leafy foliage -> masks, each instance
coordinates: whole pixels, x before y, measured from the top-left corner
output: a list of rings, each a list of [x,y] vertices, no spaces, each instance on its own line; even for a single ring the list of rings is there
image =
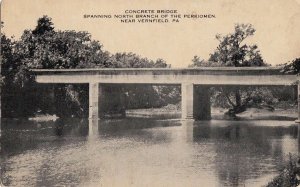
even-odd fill
[[[216,34],[216,38],[219,42],[219,44],[214,52],[210,56],[208,60],[201,59],[200,57],[196,56],[192,59],[192,63],[189,67],[206,67],[227,66],[243,67],[256,66],[264,66],[268,65],[264,62],[259,50],[258,49],[257,45],[253,44],[254,45],[246,44],[246,40],[250,37],[254,35],[255,30],[251,24],[235,24],[234,32],[226,35]]]
[[[133,53],[121,53],[111,54],[104,50],[100,42],[92,39],[91,35],[87,32],[68,30],[65,31],[55,30],[51,18],[46,15],[38,19],[36,27],[32,30],[25,30],[21,36],[20,40],[14,41],[2,35],[1,41],[3,58],[2,66],[3,70],[1,73],[4,77],[3,80],[4,84],[3,91],[4,111],[8,112],[3,115],[8,117],[24,115],[26,116],[31,115],[38,110],[54,113],[43,106],[48,106],[43,98],[48,98],[50,103],[51,99],[47,90],[38,85],[34,84],[34,78],[30,76],[29,69],[35,68],[52,69],[83,68],[164,68],[169,67],[163,59],[158,59],[155,61],[143,58]],[[67,116],[86,116],[88,111],[88,89],[86,85],[59,85],[54,89],[56,101],[51,101],[53,103],[70,107],[71,113],[65,112],[66,110],[59,111],[58,115]],[[149,107],[165,105],[165,97],[167,89],[160,87],[156,90],[152,85],[140,87],[136,86],[128,86],[123,88],[123,92],[127,93],[126,98],[129,107],[137,108],[142,107]],[[136,103],[136,97],[140,97],[144,103],[140,102]],[[26,101],[21,98],[26,96]],[[39,91],[34,91],[34,89],[39,89]],[[19,113],[15,109],[20,109]],[[61,109],[58,105],[56,108]],[[28,112],[24,112],[25,108]]]
[[[224,36],[220,35],[221,34],[216,35],[216,39],[220,42],[218,46],[214,53],[210,55],[209,61],[217,62],[225,66],[233,66],[237,67],[246,66],[264,66],[266,65],[263,60],[259,51],[257,45],[250,45],[245,43],[246,39],[255,34],[255,30],[251,24],[236,24],[235,27],[234,32]]]
[[[109,58],[109,63],[110,67],[119,68],[165,68],[168,66],[164,60],[162,59],[157,59],[155,62],[146,58],[143,58],[133,53],[116,53]]]
[[[91,40],[90,34],[86,32],[64,31],[50,32],[46,32],[42,35],[35,35],[29,31],[25,31],[22,36],[20,41],[16,45],[16,50],[22,58],[22,62],[31,68],[39,68],[58,69],[71,68],[94,67],[109,67],[106,63],[109,57],[108,53],[102,51],[102,47],[99,42]]]
[[[298,74],[299,76],[300,70],[300,58],[298,58],[294,59],[291,63],[287,63],[283,65],[283,72],[289,74]]]
[[[268,66],[263,60],[257,45],[250,45],[245,42],[249,37],[254,36],[255,30],[251,24],[235,24],[234,32],[223,36],[219,34],[215,36],[219,43],[219,44],[214,52],[212,53],[207,61],[195,55],[192,60],[192,64],[188,67],[209,67],[232,66],[238,67],[261,66]],[[255,88],[253,87],[227,86],[222,87],[217,87],[211,88],[211,93],[213,93],[213,100],[215,105],[225,107],[230,107],[228,114],[234,116],[238,113],[245,111],[247,108],[257,104],[259,102],[264,102],[268,103],[271,102],[263,99],[268,98],[274,98],[272,97],[261,97],[267,94],[271,94],[267,89],[259,87]]]
[[[20,62],[20,56],[16,53],[15,48],[16,42],[11,38],[7,38],[5,34],[1,33],[1,52],[2,56],[1,69],[1,92],[2,108],[5,110],[1,110],[4,117],[15,117],[17,116],[22,117],[33,114],[31,110],[26,110],[26,108],[35,108],[36,104],[31,102],[35,96],[31,91],[33,84],[33,78],[28,71],[28,69],[25,65]],[[29,91],[29,94],[23,94]]]
[[[214,61],[207,61],[197,56],[193,56],[195,57],[192,60],[192,65],[191,63],[188,67],[192,68],[199,67],[218,67],[222,66],[222,64]]]
[[[289,162],[282,172],[270,182],[268,183],[267,187],[295,187],[299,185],[300,183],[299,179],[297,178],[297,174],[299,177],[300,172],[300,168],[298,167],[297,166],[295,157],[294,159],[290,153],[289,155]]]
[[[38,19],[36,28],[32,31],[32,34],[37,35],[42,35],[46,32],[50,32],[54,30],[53,24],[51,20],[52,20],[51,18],[45,15],[43,17]]]

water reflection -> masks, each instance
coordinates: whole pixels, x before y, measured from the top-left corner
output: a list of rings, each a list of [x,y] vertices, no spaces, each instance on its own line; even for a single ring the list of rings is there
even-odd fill
[[[4,183],[11,186],[90,186],[146,186],[199,186],[259,186],[267,183],[283,165],[289,152],[296,154],[300,148],[299,128],[290,122],[282,121],[210,121],[199,122],[174,120],[162,120],[138,118],[126,118],[128,119],[105,120],[60,119],[54,122],[36,122],[17,120],[3,120],[1,127],[1,176]]]
[[[215,153],[214,162],[216,165],[216,171],[218,175],[218,179],[225,185],[232,186],[242,186],[246,184],[245,181],[249,179],[253,180],[258,178],[262,175],[281,168],[283,166],[277,163],[283,163],[286,156],[289,152],[296,153],[297,151],[297,142],[292,140],[297,138],[297,126],[260,126],[250,123],[232,123],[229,125],[215,125],[210,123],[199,126],[195,125],[194,132],[194,142],[209,142],[213,143]],[[286,144],[290,149],[286,150]]]
[[[297,135],[298,143],[298,155],[300,159],[300,124],[298,124],[298,131]]]
[[[55,126],[54,125],[55,134],[58,136],[62,136],[63,134],[63,129],[65,125],[65,124],[64,120],[60,118],[61,119],[56,120],[54,124]]]

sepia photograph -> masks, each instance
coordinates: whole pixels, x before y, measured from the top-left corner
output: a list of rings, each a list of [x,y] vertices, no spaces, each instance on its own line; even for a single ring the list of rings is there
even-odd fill
[[[71,186],[88,187],[293,187],[300,186],[300,4],[299,0],[111,0],[2,0],[0,10],[1,29],[0,54],[0,186],[33,187]]]

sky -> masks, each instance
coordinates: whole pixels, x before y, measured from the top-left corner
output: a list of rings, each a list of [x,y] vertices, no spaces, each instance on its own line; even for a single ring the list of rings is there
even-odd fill
[[[251,23],[256,30],[255,35],[245,42],[257,44],[261,52],[263,59],[268,63],[273,65],[285,63],[294,59],[300,56],[300,0],[187,0],[183,1],[175,0],[90,0],[85,1],[77,0],[3,0],[1,4],[1,19],[4,23],[3,32],[8,36],[14,36],[17,40],[25,29],[34,29],[37,23],[37,18],[47,15],[52,18],[53,23],[56,30],[66,30],[87,31],[91,34],[93,39],[100,41],[104,49],[112,53],[119,52],[133,52],[144,57],[154,60],[158,58],[162,58],[173,67],[186,67],[191,63],[191,59],[196,55],[204,59],[208,59],[209,55],[216,49],[218,42],[215,38],[216,34],[226,34],[232,32],[236,23]],[[187,19],[180,19],[179,22],[159,23],[121,23],[119,19],[84,18],[84,15],[105,15],[124,14],[125,10],[176,10],[182,16],[185,14],[199,14],[197,15],[210,14],[215,15],[215,18]]]

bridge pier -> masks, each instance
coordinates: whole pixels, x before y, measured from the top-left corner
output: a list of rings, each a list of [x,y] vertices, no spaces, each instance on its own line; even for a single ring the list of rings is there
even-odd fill
[[[101,89],[101,87],[99,87],[99,83],[89,83],[89,119],[98,119],[99,117],[99,89]]]
[[[119,85],[108,85],[96,83],[89,83],[89,119],[94,119],[105,118],[106,116],[113,117],[125,117],[125,103],[123,95],[122,90]]]
[[[193,84],[189,83],[184,83],[181,85],[182,105],[182,119],[187,120],[207,120],[211,119],[210,97],[208,87],[204,86],[197,86]]]
[[[182,83],[181,86],[181,98],[182,107],[181,105],[182,115],[182,119],[186,120],[190,120],[194,119],[194,111],[193,113],[194,106],[193,108],[194,102],[194,85],[191,83]]]

